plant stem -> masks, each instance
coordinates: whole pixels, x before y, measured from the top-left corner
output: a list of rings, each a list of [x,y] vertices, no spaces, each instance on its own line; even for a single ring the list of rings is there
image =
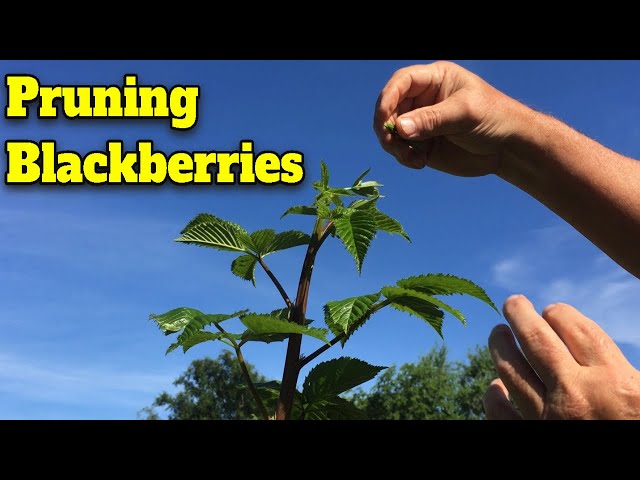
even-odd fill
[[[240,347],[236,347],[235,352],[246,381],[248,387],[257,405],[264,420],[269,420],[269,415],[253,383],[242,353]]]
[[[258,261],[259,263],[270,278],[278,290],[286,304],[288,308],[292,308],[293,304],[288,296],[286,292],[277,278],[268,267],[262,258],[258,256]]]
[[[234,349],[239,363],[245,379],[246,384],[250,391],[264,420],[269,420],[269,415],[254,385],[247,367],[240,347],[232,336],[226,337],[231,341],[231,345]],[[214,323],[215,327],[225,335],[229,334],[218,323]]]
[[[293,333],[289,338],[279,397],[276,409],[276,420],[286,420],[290,418],[299,372],[301,367],[300,358],[302,335]],[[304,323],[311,278],[316,255],[319,248],[328,234],[328,228],[322,229],[323,220],[317,217],[302,267],[297,291],[296,300],[291,317],[292,321],[300,325]]]
[[[347,336],[347,334],[342,333],[332,339],[329,344],[326,344],[320,347],[309,355],[300,360],[300,369],[306,365]],[[374,307],[355,322],[350,330],[349,334],[351,334],[373,315],[375,313],[391,303],[390,301],[385,299]]]
[[[300,362],[301,368],[310,362],[340,341],[345,337],[345,334],[339,334],[331,340],[329,344],[325,344],[316,350],[308,356],[304,357]]]

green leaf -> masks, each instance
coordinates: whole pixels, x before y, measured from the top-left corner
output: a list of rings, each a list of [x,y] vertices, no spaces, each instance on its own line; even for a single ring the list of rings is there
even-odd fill
[[[431,295],[467,294],[482,301],[499,313],[497,308],[483,289],[469,280],[451,275],[443,274],[430,274],[406,278],[397,282],[397,285],[402,288],[416,290]]]
[[[267,343],[278,342],[288,339],[290,334],[286,333],[256,333],[251,330],[247,329],[241,335],[240,339],[243,344],[250,341]],[[290,321],[290,308],[284,308],[282,309],[278,309],[273,311],[268,315],[284,321]],[[305,325],[313,324],[313,320],[307,318],[305,321]]]
[[[247,247],[241,239],[247,236],[246,230],[242,229],[239,225],[223,220],[209,214],[200,214],[191,221],[182,231],[182,235],[175,240],[178,242],[213,248],[224,251],[243,252],[247,252]]]
[[[176,342],[170,345],[167,350],[166,354],[170,353],[178,347],[182,345],[184,353],[193,346],[204,341],[219,339],[225,337],[222,334],[202,331],[202,328],[214,323],[219,323],[246,313],[246,310],[240,311],[230,314],[205,314],[198,310],[184,307],[181,307],[160,315],[152,314],[149,317],[154,320],[165,334],[171,334],[183,329],[183,331],[177,338]]]
[[[261,342],[266,344],[283,341],[289,338],[290,334],[286,333],[256,333],[249,329],[246,329],[242,334],[240,339],[242,344],[249,342]]]
[[[356,210],[350,215],[338,218],[334,220],[336,234],[345,246],[347,250],[351,253],[355,260],[358,272],[361,273],[362,264],[372,240],[375,236],[377,227],[376,222],[368,210]]]
[[[337,396],[333,398],[318,400],[312,403],[302,404],[304,420],[366,420],[367,416],[365,412],[357,407],[351,402],[343,398]]]
[[[163,314],[150,314],[149,318],[155,321],[161,330],[167,335],[181,330],[192,320],[200,316],[205,315],[200,311],[195,309],[184,307],[179,307]]]
[[[180,346],[183,348],[183,352],[185,353],[192,347],[198,344],[208,341],[214,341],[223,338],[223,334],[219,332],[198,331],[190,335],[187,340],[181,341],[179,339],[168,347],[165,353],[167,355]]]
[[[256,254],[263,256],[268,249],[270,245],[274,240],[276,236],[276,232],[272,229],[261,229],[263,230],[258,230],[250,234],[251,242],[253,245],[253,249]]]
[[[432,326],[442,338],[442,321],[444,313],[431,302],[426,300],[420,296],[419,292],[409,290],[405,290],[394,287],[385,287],[380,291],[385,297],[391,301],[391,306],[396,309],[416,316],[424,320]]]
[[[413,290],[394,287],[385,287],[386,296],[389,300],[393,300],[393,298],[410,296],[421,299],[449,313],[458,319],[464,325],[466,325],[466,320],[464,314],[460,311],[456,309],[436,298],[421,292]]]
[[[354,196],[354,192],[352,190],[353,187],[345,188],[331,188],[331,187],[326,189],[326,192],[332,195],[349,196]]]
[[[392,234],[398,234],[405,238],[407,241],[411,242],[409,237],[404,230],[402,226],[398,221],[378,210],[372,213],[375,219],[376,225],[377,230],[386,232]]]
[[[360,199],[355,200],[347,207],[352,210],[371,210],[375,208],[377,200],[381,197],[372,197],[374,198]]]
[[[248,232],[244,228],[237,224],[232,222],[221,219],[210,214],[202,213],[193,218],[181,232],[182,235],[192,228],[204,223],[221,223],[227,225],[228,227],[246,235]]]
[[[185,325],[182,333],[178,336],[177,341],[178,344],[183,346],[184,351],[194,345],[192,338],[195,337],[202,337],[202,333],[212,333],[210,332],[204,332],[202,329],[207,326],[215,323],[216,324],[247,313],[247,309],[229,314],[204,314],[194,317]],[[199,343],[206,340],[200,340]],[[215,335],[219,335],[217,331]],[[186,344],[188,347],[184,348]]]
[[[353,182],[352,187],[354,187],[358,185],[366,175],[370,172],[371,168],[367,168],[363,173],[359,175],[355,181]]]
[[[328,344],[329,343],[326,337],[327,330],[299,325],[270,315],[254,314],[248,314],[240,318],[241,322],[254,334],[301,334],[310,336],[320,340]]]
[[[318,364],[310,371],[303,384],[303,395],[306,401],[310,403],[335,397],[340,394],[349,390],[373,378],[382,370],[387,367],[374,366],[358,359],[347,357],[342,357]]]
[[[245,280],[251,281],[254,286],[256,285],[255,280],[255,267],[257,262],[257,258],[252,255],[248,254],[246,255],[242,255],[237,258],[232,262],[231,266],[231,270],[233,274]]]
[[[327,166],[324,161],[321,161],[321,183],[324,188],[327,189],[329,184],[329,171]]]
[[[317,215],[317,210],[315,207],[307,206],[293,206],[286,210],[281,217],[282,218],[289,214],[293,214],[310,215],[314,216]]]
[[[251,281],[254,286],[256,285],[255,276],[255,270],[258,259],[255,255],[263,257],[275,252],[301,245],[309,244],[310,236],[300,231],[287,231],[276,234],[274,230],[268,229],[255,231],[251,234],[241,238],[242,243],[256,254],[250,253],[246,255],[242,255],[234,260],[231,265],[231,270],[233,274],[245,280]]]
[[[370,312],[371,308],[380,297],[380,293],[365,295],[353,297],[338,301],[329,302],[323,306],[325,317],[325,321],[334,334],[348,333],[353,324],[360,320],[366,320],[365,316]]]
[[[366,181],[368,182],[363,182],[353,186],[352,189],[357,188],[380,187],[385,186],[376,181]]]
[[[309,235],[303,232],[291,230],[282,232],[276,235],[261,255],[265,256],[272,253],[302,245],[308,245],[311,239]]]

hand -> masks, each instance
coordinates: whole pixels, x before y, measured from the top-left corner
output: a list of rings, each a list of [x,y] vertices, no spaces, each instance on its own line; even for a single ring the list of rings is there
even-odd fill
[[[455,64],[448,62],[437,62],[432,64],[412,66],[398,70],[391,78],[379,96],[374,117],[374,129],[383,148],[405,166],[418,169],[427,166],[458,176],[479,176],[498,172],[504,141],[515,135],[524,122],[518,118],[528,108],[498,91],[474,74]],[[400,138],[388,132],[383,126],[388,121],[395,123]],[[411,145],[401,139],[410,140]]]
[[[483,402],[488,419],[640,419],[640,372],[633,368],[610,337],[594,322],[569,305],[559,303],[546,307],[540,317],[525,296],[515,295],[505,301],[503,310],[522,348],[522,353],[517,347],[511,330],[505,324],[494,327],[489,339],[489,348],[500,378],[493,381],[484,397]],[[519,414],[509,400],[510,394],[520,410]]]

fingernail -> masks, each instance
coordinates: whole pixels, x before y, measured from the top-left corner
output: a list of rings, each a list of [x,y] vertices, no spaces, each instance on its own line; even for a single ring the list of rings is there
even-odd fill
[[[409,136],[413,135],[416,131],[416,126],[413,120],[408,118],[404,119],[399,119],[399,123],[402,128],[402,129],[406,136]]]
[[[504,335],[511,334],[511,330],[507,325],[503,324],[496,325],[493,329],[492,333],[496,334],[500,334]]]

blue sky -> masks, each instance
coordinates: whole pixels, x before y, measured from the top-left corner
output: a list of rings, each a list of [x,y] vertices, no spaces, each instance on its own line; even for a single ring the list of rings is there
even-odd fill
[[[619,342],[636,366],[640,366],[640,284],[552,213],[519,190],[493,177],[462,179],[427,170],[413,171],[401,167],[379,147],[371,128],[373,107],[380,89],[396,68],[427,61],[410,61],[64,62],[1,62],[0,73],[35,73],[43,84],[120,84],[125,73],[137,73],[141,84],[199,84],[202,89],[197,127],[185,132],[171,131],[168,121],[38,120],[33,113],[28,121],[1,121],[1,139],[56,139],[60,148],[85,152],[103,149],[108,139],[122,139],[130,150],[138,139],[152,139],[165,153],[180,150],[235,150],[241,138],[255,140],[255,150],[298,150],[304,152],[307,181],[296,187],[236,186],[86,186],[80,187],[0,186],[0,327],[0,418],[132,418],[196,358],[216,355],[220,348],[212,343],[164,356],[168,341],[148,318],[149,313],[161,313],[178,306],[189,306],[213,313],[249,308],[262,312],[280,307],[281,300],[266,276],[259,271],[257,289],[228,273],[234,255],[171,242],[186,223],[200,211],[236,221],[247,228],[310,229],[309,217],[278,218],[289,205],[309,203],[321,158],[329,165],[334,183],[347,184],[366,168],[372,167],[371,177],[385,184],[381,209],[402,221],[414,243],[383,234],[374,241],[359,278],[352,260],[340,243],[327,243],[318,257],[307,316],[321,320],[324,302],[372,292],[405,276],[431,272],[453,273],[481,284],[499,305],[511,293],[526,293],[540,310],[545,304],[565,300],[594,318]],[[622,154],[640,158],[640,62],[510,61],[467,61],[464,65],[513,97],[557,117]],[[434,331],[418,319],[385,309],[355,335],[342,352],[337,346],[323,358],[349,354],[379,366],[414,361],[439,341]],[[467,328],[448,317],[443,333],[452,358],[461,359],[472,346],[485,342],[490,329],[502,319],[479,301],[458,297],[451,302],[468,314]],[[269,377],[280,378],[285,345],[247,346],[245,356]],[[268,262],[289,292],[294,292],[303,247],[271,256]],[[316,348],[315,340],[304,340],[306,353]],[[0,89],[4,107],[7,90]]]

